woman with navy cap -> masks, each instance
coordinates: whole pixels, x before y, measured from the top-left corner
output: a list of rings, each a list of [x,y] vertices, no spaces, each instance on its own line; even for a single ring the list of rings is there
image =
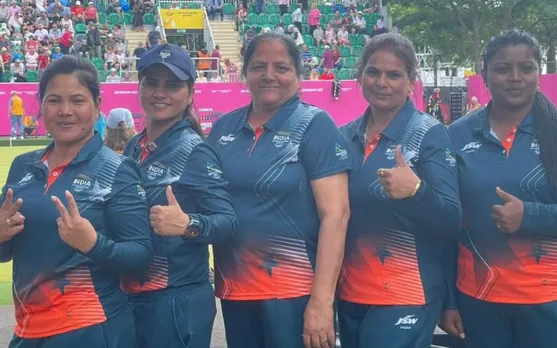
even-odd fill
[[[131,296],[134,307],[138,348],[160,347],[209,348],[216,307],[213,289],[209,281],[208,244],[217,244],[227,241],[235,233],[237,226],[235,212],[226,188],[227,183],[223,176],[218,156],[205,142],[193,111],[195,68],[189,56],[176,45],[162,44],[153,48],[143,55],[138,64],[139,76],[139,97],[147,119],[145,130],[131,140],[123,153],[138,161],[150,208],[150,222],[154,231],[153,240],[155,255],[147,273],[123,279],[122,286]]]

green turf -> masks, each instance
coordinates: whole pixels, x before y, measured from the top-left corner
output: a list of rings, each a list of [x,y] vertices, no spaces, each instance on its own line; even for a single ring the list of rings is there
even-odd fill
[[[40,148],[35,146],[16,146],[12,147],[0,147],[0,186],[3,186],[7,177],[10,165],[12,161],[17,155]],[[12,285],[11,281],[12,271],[11,261],[10,263],[0,263],[0,305],[8,305],[12,304]]]

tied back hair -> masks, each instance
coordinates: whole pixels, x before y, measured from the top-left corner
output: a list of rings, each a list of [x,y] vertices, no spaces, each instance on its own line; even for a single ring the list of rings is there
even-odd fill
[[[543,166],[549,178],[550,184],[554,192],[557,192],[557,108],[549,98],[539,91],[535,93],[533,105],[534,125],[535,134],[540,146],[540,158]],[[493,57],[501,48],[510,46],[525,45],[531,48],[540,69],[541,69],[542,57],[540,46],[536,38],[527,32],[519,29],[513,29],[504,31],[490,39],[483,52],[483,67],[486,72],[490,61]]]

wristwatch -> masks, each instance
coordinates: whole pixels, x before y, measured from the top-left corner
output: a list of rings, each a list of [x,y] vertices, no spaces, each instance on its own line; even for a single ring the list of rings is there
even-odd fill
[[[190,215],[190,221],[184,232],[183,237],[186,238],[194,238],[198,236],[200,232],[201,226],[200,220]]]

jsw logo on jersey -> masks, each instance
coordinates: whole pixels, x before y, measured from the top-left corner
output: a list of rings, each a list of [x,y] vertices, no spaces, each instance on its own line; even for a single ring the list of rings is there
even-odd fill
[[[402,329],[411,329],[410,325],[411,326],[414,325],[418,322],[418,318],[415,318],[415,315],[409,315],[398,319],[400,320],[398,320],[395,325],[395,326],[399,326]]]
[[[463,147],[461,151],[468,153],[474,152],[475,150],[480,148],[483,145],[479,142],[470,142]]]
[[[218,141],[218,143],[222,145],[226,145],[229,143],[233,142],[235,139],[235,135],[233,134],[228,134],[230,135],[221,136],[221,137]]]

